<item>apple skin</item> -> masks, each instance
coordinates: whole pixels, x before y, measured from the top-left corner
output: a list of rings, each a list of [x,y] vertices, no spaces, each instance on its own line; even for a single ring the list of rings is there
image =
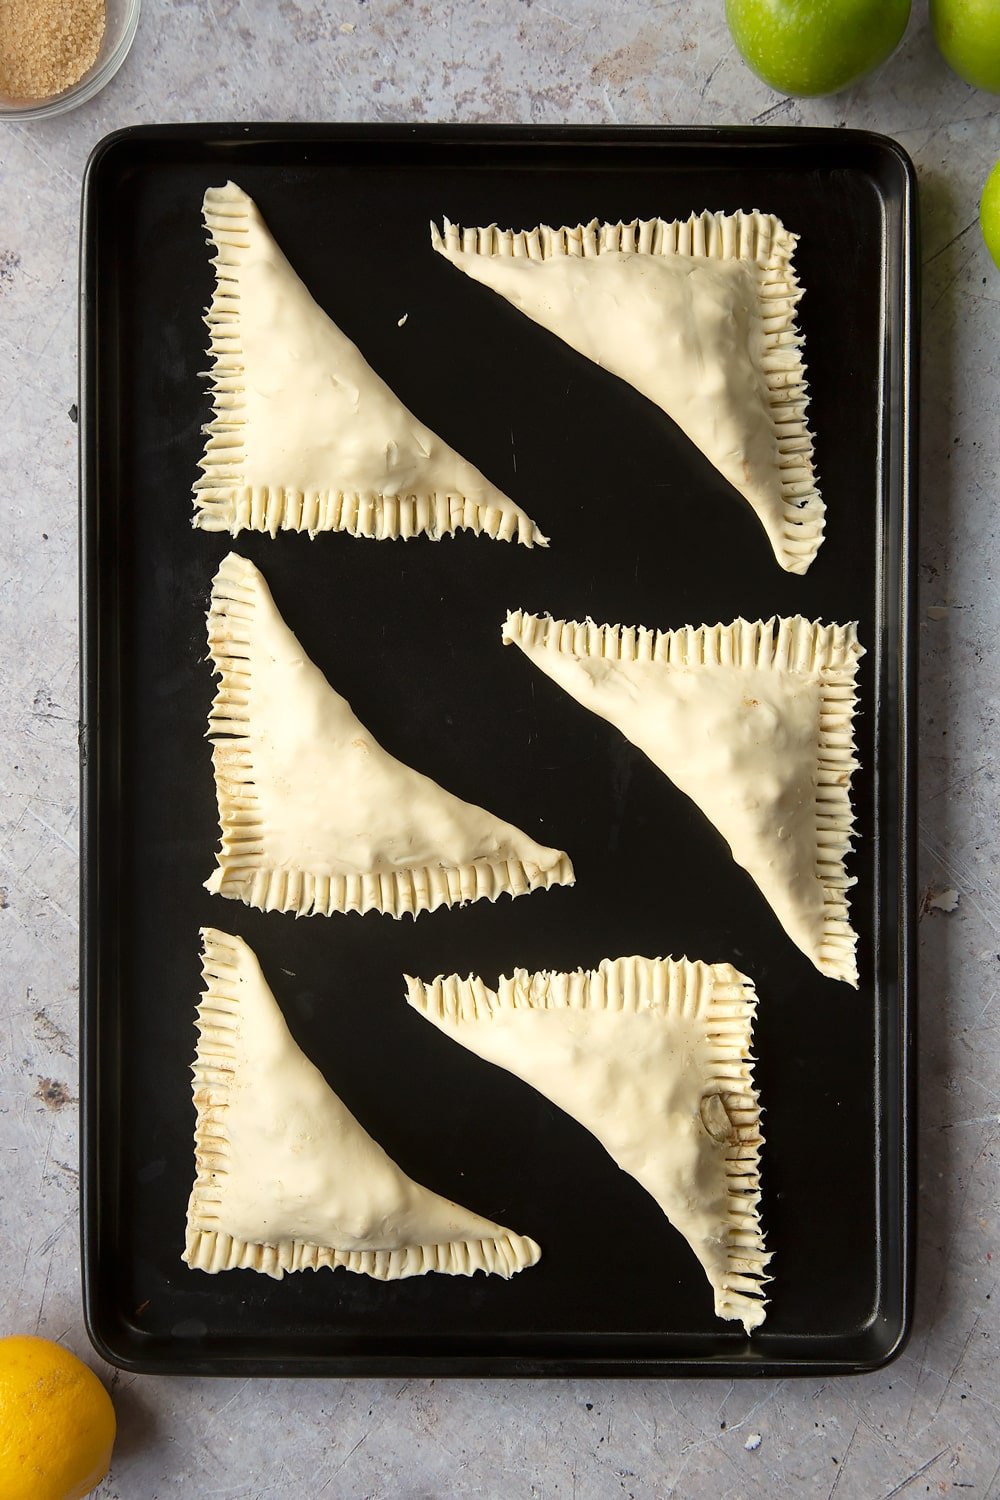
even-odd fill
[[[811,96],[835,93],[849,86],[889,57],[903,36],[910,14],[910,0],[726,0],[726,17],[735,45],[751,69],[774,89],[786,95]]]
[[[1000,3],[996,0],[931,0],[930,10],[933,30],[937,44],[947,63],[963,80],[975,87],[1000,94]]]
[[[998,160],[985,183],[980,203],[979,216],[984,242],[999,270],[1000,268],[1000,160]]]

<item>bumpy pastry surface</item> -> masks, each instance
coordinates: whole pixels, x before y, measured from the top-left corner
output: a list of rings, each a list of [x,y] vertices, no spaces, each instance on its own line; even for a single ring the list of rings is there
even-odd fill
[[[824,974],[857,986],[856,935],[849,922],[847,890],[854,882],[844,868],[855,825],[849,790],[857,762],[853,728],[858,660],[863,654],[854,625],[822,625],[799,616],[659,632],[639,627],[561,621],[517,612],[509,615],[502,634],[579,703],[613,724],[698,805],[728,842],[734,859],[752,876],[790,938]]]
[[[813,475],[813,440],[806,420],[807,388],[795,312],[801,293],[792,262],[796,239],[775,216],[754,212],[694,214],[688,221],[638,220],[628,224],[599,223],[554,229],[544,225],[517,233],[497,228],[431,227],[433,247],[467,275],[483,283],[582,354],[635,387],[668,414],[752,506],[783,569],[804,574],[822,542],[825,509]]]
[[[232,182],[206,191],[202,213],[215,250],[216,289],[208,312],[214,415],[207,427],[201,478],[195,484],[195,526],[212,531],[331,531],[378,539],[426,536],[436,539],[463,529],[529,545],[547,543],[532,520],[488,479],[407,409],[354,345],[311,296],[275,242],[252,199]]]
[[[212,891],[262,909],[309,914],[376,910],[397,916],[573,882],[573,870],[566,853],[541,846],[515,826],[454,795],[385,751],[309,658],[277,610],[261,572],[247,560],[231,552],[214,579],[208,623],[209,648],[220,682],[209,716],[222,838],[217,868],[206,885]]]
[[[539,1260],[539,1245],[436,1194],[407,1176],[362,1127],[293,1039],[251,948],[239,938],[214,929],[202,930],[204,989],[197,1019],[198,1035],[193,1088],[196,1111],[196,1178],[189,1202],[184,1260],[192,1267],[212,1273],[244,1267],[281,1279],[286,1272],[337,1266],[385,1281],[436,1271],[467,1276],[479,1270],[508,1277]]]
[[[740,1321],[748,1333],[765,1319],[763,1289],[768,1261],[759,1216],[760,1108],[752,1077],[751,1030],[757,1000],[751,981],[730,965],[634,957],[603,961],[596,970],[569,973],[516,971],[491,990],[480,978],[441,977],[429,982],[407,977],[409,1003],[456,1042],[528,1082],[594,1134],[619,1166],[643,1185],[694,1251],[713,1289],[717,1316]],[[594,1183],[594,1212],[599,1215],[599,1185]]]

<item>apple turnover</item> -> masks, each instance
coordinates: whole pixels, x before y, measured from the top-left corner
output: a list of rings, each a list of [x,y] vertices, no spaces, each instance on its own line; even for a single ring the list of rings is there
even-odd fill
[[[790,938],[823,974],[857,986],[856,935],[849,922],[847,891],[854,882],[844,868],[855,828],[849,788],[858,764],[853,729],[859,646],[855,625],[822,625],[799,616],[668,631],[561,621],[518,612],[509,614],[502,639],[519,647],[529,660],[582,705],[614,725],[701,809],[727,841],[734,859],[752,876]]]
[[[757,999],[751,981],[728,964],[628,957],[603,961],[596,970],[570,973],[516,971],[491,990],[478,978],[440,977],[428,983],[407,976],[408,1002],[454,1041],[530,1084],[595,1135],[621,1169],[636,1178],[695,1252],[713,1289],[717,1316],[740,1321],[748,1333],[765,1319],[764,1286],[768,1261],[759,1216],[760,1108],[752,1077],[751,1034]],[[593,1183],[593,1208],[599,1222],[599,1183]]]
[[[823,538],[825,509],[814,479],[812,437],[806,420],[807,386],[795,313],[801,292],[792,262],[796,239],[775,216],[756,212],[703,213],[683,222],[647,221],[511,231],[431,225],[433,247],[459,269],[486,286],[583,355],[630,384],[662,409],[750,504],[764,528],[780,566],[793,573],[806,572]]]
[[[371,538],[442,537],[463,528],[501,540],[546,545],[533,521],[470,463],[421,422],[402,403],[330,317],[318,306],[277,245],[252,199],[233,182],[206,191],[202,213],[215,250],[216,289],[207,314],[214,415],[205,429],[206,444],[195,489],[195,526],[211,531],[267,531],[344,532]]]
[[[189,1204],[184,1262],[208,1273],[247,1268],[281,1279],[286,1272],[337,1266],[384,1281],[436,1272],[468,1276],[479,1270],[507,1278],[540,1259],[539,1245],[442,1197],[409,1178],[357,1121],[292,1037],[253,951],[240,938],[212,929],[202,929],[204,989],[197,1019],[198,1037],[193,1086],[196,1115],[196,1177]]]
[[[233,552],[225,558],[214,580],[207,628],[210,652],[220,683],[208,717],[222,836],[217,868],[207,883],[208,889],[260,909],[308,914],[375,910],[397,916],[574,882],[573,869],[566,853],[542,846],[516,827],[454,795],[384,750],[309,658],[277,610],[263,576],[253,564]]]

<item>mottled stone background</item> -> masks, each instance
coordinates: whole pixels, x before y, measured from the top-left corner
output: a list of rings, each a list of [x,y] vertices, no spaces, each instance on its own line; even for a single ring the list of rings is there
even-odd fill
[[[950,76],[931,44],[921,0],[903,48],[878,73],[842,97],[808,103],[778,98],[745,70],[728,39],[721,0],[639,0],[618,9],[589,0],[402,3],[398,0],[147,0],[135,48],[116,81],[92,104],[55,121],[0,126],[0,448],[4,498],[0,558],[0,1333],[24,1329],[63,1339],[94,1363],[81,1323],[77,1221],[77,796],[76,365],[77,226],[81,172],[92,145],[109,130],[138,121],[309,119],[824,124],[871,128],[897,137],[917,161],[922,185],[924,294],[921,618],[921,1268],[915,1336],[900,1361],[877,1376],[826,1381],[642,1383],[276,1382],[112,1377],[122,1434],[104,1497],[428,1497],[771,1497],[784,1493],[852,1499],[959,1492],[970,1499],[1000,1494],[997,1265],[999,905],[993,882],[1000,845],[996,791],[998,486],[1000,282],[975,225],[979,187],[1000,150],[997,102]],[[838,1255],[837,1206],[830,1204],[829,1256]]]

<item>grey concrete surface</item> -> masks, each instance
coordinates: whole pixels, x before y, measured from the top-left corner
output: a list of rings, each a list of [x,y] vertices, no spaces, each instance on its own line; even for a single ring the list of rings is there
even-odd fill
[[[94,1364],[81,1323],[77,1221],[77,1095],[76,430],[68,412],[75,399],[77,214],[81,168],[103,133],[136,121],[299,119],[849,124],[895,135],[918,162],[923,200],[924,330],[921,566],[921,984],[920,1282],[915,1332],[907,1352],[882,1374],[845,1380],[714,1383],[279,1382],[111,1377],[122,1430],[104,1500],[272,1496],[383,1497],[512,1496],[523,1500],[802,1495],[850,1500],[958,1493],[970,1499],[1000,1495],[998,1221],[1000,916],[994,876],[1000,847],[996,790],[1000,286],[975,224],[979,187],[1000,150],[998,102],[951,77],[933,49],[920,0],[904,46],[878,73],[842,97],[806,103],[779,98],[744,69],[728,38],[720,0],[637,0],[620,10],[591,0],[326,0],[147,0],[134,50],[119,78],[91,105],[51,122],[0,126],[0,463],[4,496],[0,560],[0,1332],[34,1331],[64,1340]],[[831,1205],[830,1257],[837,1255],[836,1206]]]

